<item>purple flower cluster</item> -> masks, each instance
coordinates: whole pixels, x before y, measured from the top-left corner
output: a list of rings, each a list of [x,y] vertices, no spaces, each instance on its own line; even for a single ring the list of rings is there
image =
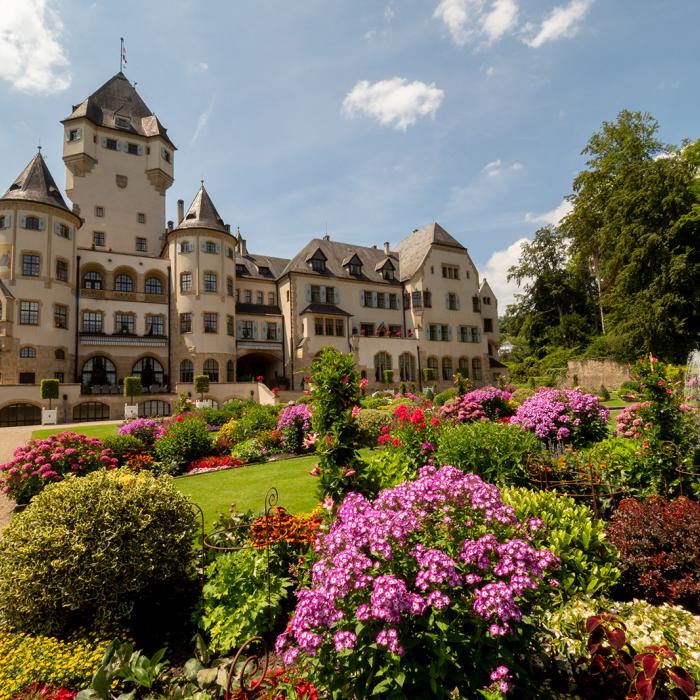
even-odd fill
[[[486,414],[480,404],[466,399],[466,395],[454,399],[454,400],[443,405],[440,411],[440,416],[444,419],[450,421],[463,423],[484,420],[488,419]]]
[[[503,504],[499,488],[450,466],[422,467],[418,478],[382,492],[373,502],[354,492],[346,496],[329,531],[316,540],[317,562],[313,565],[310,587],[299,591],[297,605],[285,632],[278,637],[276,648],[288,665],[302,653],[316,657],[322,648],[330,654],[350,649],[359,654],[375,643],[400,656],[412,636],[411,619],[455,605],[475,623],[484,625],[493,638],[509,632],[509,622],[522,616],[520,604],[525,593],[536,589],[559,561],[548,550],[536,550],[529,542],[530,532],[542,527],[541,521],[519,522],[511,506]]]
[[[32,441],[15,449],[13,460],[0,466],[0,490],[19,502],[27,502],[44,488],[47,483],[62,480],[66,474],[82,475],[100,468],[111,469],[117,467],[117,461],[112,455],[111,450],[103,448],[99,439],[86,437],[72,432],[64,432],[49,436],[45,439]]]
[[[277,430],[283,431],[287,429],[295,429],[300,426],[304,432],[308,432],[311,427],[311,411],[308,404],[302,403],[290,404],[283,409],[279,416],[277,424]]]
[[[475,403],[479,405],[489,419],[495,419],[509,415],[513,412],[508,404],[512,397],[510,392],[490,386],[476,389],[466,394],[464,397],[467,401]]]
[[[581,391],[580,389],[566,390],[543,388],[523,402],[511,419],[511,423],[519,425],[524,429],[533,431],[539,439],[557,442],[583,442],[604,437],[607,431],[608,409],[600,405],[599,397]]]
[[[157,420],[146,418],[138,418],[125,423],[119,427],[118,432],[121,435],[130,435],[137,438],[145,445],[152,445],[165,434],[165,430],[162,424]]]

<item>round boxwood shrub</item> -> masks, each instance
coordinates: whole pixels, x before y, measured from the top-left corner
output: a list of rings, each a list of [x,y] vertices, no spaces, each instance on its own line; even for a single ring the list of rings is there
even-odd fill
[[[370,447],[375,447],[382,428],[390,426],[392,422],[391,414],[387,410],[371,409],[361,409],[356,417],[357,422],[360,433],[360,441],[362,445]]]
[[[170,479],[120,469],[92,473],[82,477],[71,477],[46,489],[20,514],[14,518],[3,532],[0,541],[0,625],[35,634],[65,635],[78,628],[99,629],[104,623],[131,626],[132,622],[146,630],[157,616],[176,617],[175,611],[182,607],[182,597],[190,588],[194,573],[193,539],[196,531],[196,518],[190,503],[175,487]]]
[[[439,393],[434,397],[433,402],[434,406],[443,406],[447,402],[456,398],[459,394],[459,390],[455,387],[451,387]]]

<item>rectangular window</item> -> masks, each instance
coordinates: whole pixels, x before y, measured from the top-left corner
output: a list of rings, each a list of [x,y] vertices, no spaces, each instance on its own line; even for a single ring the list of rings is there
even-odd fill
[[[240,321],[240,339],[253,339],[253,321]]]
[[[98,231],[93,231],[93,244],[97,247],[101,247],[105,246],[105,233]]]
[[[19,384],[35,384],[35,372],[19,372]]]
[[[40,258],[38,255],[30,254],[23,254],[22,263],[22,274],[25,276],[29,276],[38,277],[40,273]]]
[[[368,307],[372,307],[374,306],[373,301],[373,296],[371,291],[364,290],[363,292],[364,306]]]
[[[268,305],[273,306],[276,304],[276,296],[275,292],[268,292]]]
[[[268,322],[266,329],[266,336],[267,340],[271,340],[273,341],[277,340],[277,324],[273,322]]]
[[[115,313],[115,333],[131,334],[135,334],[135,315],[128,313]]]
[[[381,292],[377,294],[377,307],[381,309],[387,308],[386,307],[386,301],[384,293],[381,293]]]
[[[30,230],[39,230],[42,228],[40,219],[35,216],[27,216],[24,220],[24,228]]]
[[[186,313],[181,313],[179,317],[180,321],[180,334],[188,333],[192,332],[192,314],[188,312]]]
[[[320,303],[321,299],[321,295],[320,293],[321,287],[318,285],[311,285],[311,303]]]
[[[233,260],[234,258],[234,251],[232,247],[228,246],[226,248],[226,257]]]
[[[105,210],[103,206],[95,206],[94,213],[95,213],[95,217],[102,218],[105,216]]]
[[[473,305],[473,311],[478,313],[481,309],[481,305],[480,300],[478,296],[474,296],[472,299]]]
[[[426,290],[423,293],[423,303],[425,308],[432,308],[432,295],[430,291]]]
[[[311,263],[311,267],[312,271],[319,272],[326,272],[326,265],[325,260],[318,258],[312,258]]]
[[[335,335],[339,337],[345,337],[345,322],[341,319],[335,319]]]
[[[440,339],[439,334],[439,326],[430,324],[428,331],[428,339],[432,341],[436,341]]]
[[[315,335],[324,335],[325,329],[324,319],[320,318],[314,318],[314,327]]]
[[[470,334],[469,328],[466,326],[459,326],[459,338],[460,342],[469,342],[469,338]]]
[[[336,294],[336,289],[333,287],[327,287],[325,292],[326,296],[326,303],[332,304],[337,303]]]
[[[483,297],[483,304],[486,305],[490,305],[491,303],[491,297],[487,296]]]
[[[102,314],[98,312],[84,311],[82,315],[82,331],[88,333],[101,333],[103,328],[102,319]]]
[[[141,212],[137,213],[137,222],[140,224],[145,224],[146,222],[146,214]]]
[[[252,294],[251,290],[246,289],[245,291],[244,289],[244,302],[247,303],[252,303]]]
[[[118,150],[118,142],[116,139],[106,138],[104,142],[105,146],[108,150],[114,150],[114,151]]]
[[[115,119],[115,126],[119,128],[125,129],[129,129],[131,126],[130,120],[124,117],[117,116]]]
[[[79,141],[81,138],[81,129],[78,128],[69,130],[68,135],[68,141],[70,142]]]
[[[422,308],[423,305],[422,300],[422,293],[419,291],[413,291],[411,296],[412,298],[412,304],[413,308]]]
[[[486,318],[488,319],[484,319],[484,332],[489,333],[493,332],[493,321],[494,320]]]
[[[164,316],[147,314],[145,318],[146,326],[146,335],[165,336],[165,320]]]
[[[171,156],[170,152],[163,148],[161,152],[163,160],[164,160],[168,163],[172,162],[171,161]]]
[[[217,292],[217,277],[216,273],[212,272],[204,272],[203,283],[204,281],[204,292]]]
[[[452,279],[456,280],[459,279],[459,269],[457,266],[449,265],[442,265],[442,274],[443,278]]]
[[[137,155],[139,154],[139,148],[138,144],[133,143],[129,142],[127,145],[127,152],[128,154]]]
[[[328,336],[333,336],[334,334],[334,319],[328,318],[326,319],[325,320],[325,334]]]
[[[210,312],[204,312],[203,315],[204,329],[204,333],[218,333],[218,314]]]
[[[180,253],[189,253],[193,252],[194,247],[192,241],[182,241],[180,244],[179,249]]]
[[[389,333],[390,337],[401,337],[402,332],[401,331],[401,326],[399,325],[390,325],[389,328]]]
[[[68,281],[68,265],[67,261],[60,259],[56,259],[56,280],[61,281]]]
[[[54,372],[54,379],[58,379],[62,384],[64,381],[64,372]]]
[[[219,246],[217,242],[213,241],[206,241],[202,247],[202,252],[213,254],[219,254]]]
[[[448,341],[450,336],[449,326],[447,325],[441,325],[440,330],[441,335],[440,339],[443,341]]]
[[[398,309],[398,295],[394,293],[390,293],[389,296],[389,308],[392,309]]]
[[[374,324],[368,323],[360,323],[360,336],[374,336]]]
[[[256,303],[260,305],[264,304],[264,293],[261,291],[257,291],[256,294]]]
[[[20,325],[39,325],[39,303],[32,301],[20,301]]]
[[[454,293],[448,293],[447,298],[447,308],[450,310],[457,310],[458,308],[457,295]]]
[[[136,237],[136,252],[147,252],[148,248],[147,243],[147,239],[142,237]]]
[[[9,224],[9,217],[8,217],[4,215],[0,215],[0,229],[8,228]]]
[[[180,275],[180,292],[188,292],[192,291],[192,272],[181,272]]]
[[[56,227],[56,231],[55,231],[57,235],[66,239],[70,239],[71,235],[71,229],[65,224],[59,223]]]
[[[234,282],[232,277],[227,277],[226,283],[227,289],[227,295],[233,297],[234,295]]]
[[[64,329],[68,329],[68,307],[64,305],[56,304],[54,307],[54,324],[56,328]]]
[[[232,336],[234,336],[234,320],[233,316],[229,315],[227,315],[227,335]]]

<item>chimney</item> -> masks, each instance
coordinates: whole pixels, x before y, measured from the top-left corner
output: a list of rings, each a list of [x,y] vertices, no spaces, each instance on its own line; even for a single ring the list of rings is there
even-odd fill
[[[384,242],[383,246],[385,255],[388,256],[389,256],[390,251],[389,242]]]
[[[323,237],[323,240],[326,241],[330,241],[330,236],[329,234],[325,234]]]
[[[225,224],[225,228],[227,233],[230,233],[230,224]]]
[[[178,225],[181,223],[184,218],[184,200],[178,198],[177,203],[177,217]]]
[[[172,231],[174,226],[174,222],[171,220],[170,219],[167,223],[167,227],[168,231]]]
[[[240,245],[240,254],[243,256],[247,256],[248,254],[246,242],[246,239],[242,238],[238,239],[240,240],[239,247]]]

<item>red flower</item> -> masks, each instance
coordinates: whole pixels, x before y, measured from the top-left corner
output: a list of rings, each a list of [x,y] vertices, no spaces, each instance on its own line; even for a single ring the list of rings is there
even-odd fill
[[[177,422],[180,423],[184,422],[183,421],[183,416],[181,415],[180,414],[177,418]]]
[[[663,379],[660,379],[657,384],[658,384],[659,387],[661,387],[665,385],[665,383]]]

